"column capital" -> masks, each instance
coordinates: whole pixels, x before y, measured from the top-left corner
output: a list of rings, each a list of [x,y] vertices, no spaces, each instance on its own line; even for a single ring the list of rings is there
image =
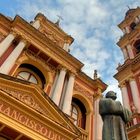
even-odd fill
[[[75,74],[71,72],[69,72],[69,76],[75,77]]]
[[[123,82],[119,84],[119,88],[127,87],[126,86],[126,82]]]
[[[67,68],[66,68],[62,66],[58,66],[58,70],[62,71],[60,70],[67,71]]]
[[[129,77],[129,81],[132,82],[130,81],[135,81],[135,78],[133,77]]]
[[[21,39],[19,43],[22,42],[26,44],[27,44],[27,41],[25,39]]]
[[[8,33],[11,34],[15,37],[17,36],[17,33],[14,31],[12,30]]]

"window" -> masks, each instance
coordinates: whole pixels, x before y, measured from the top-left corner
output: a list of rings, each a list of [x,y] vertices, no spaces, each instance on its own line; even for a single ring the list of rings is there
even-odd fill
[[[35,76],[31,73],[26,71],[21,71],[23,72],[19,72],[17,76],[17,78],[24,80],[26,80],[32,83],[37,84],[38,84],[38,82]]]
[[[28,81],[32,83],[36,84],[42,88],[44,88],[45,84],[46,84],[46,80],[44,76],[40,70],[34,66],[29,64],[21,64],[17,71],[16,70],[15,77],[16,77],[20,79]]]
[[[137,55],[140,51],[140,40],[137,40],[134,45],[134,48]]]
[[[76,106],[74,105],[72,105],[71,108],[71,116],[74,120],[74,124],[77,125],[78,125],[78,110]]]
[[[71,112],[71,117],[73,118],[74,122],[74,124],[81,128],[85,129],[86,121],[86,111],[85,107],[81,101],[75,98],[72,99]]]
[[[136,22],[135,24],[134,22],[130,24],[130,28],[133,30],[134,30],[136,26]]]

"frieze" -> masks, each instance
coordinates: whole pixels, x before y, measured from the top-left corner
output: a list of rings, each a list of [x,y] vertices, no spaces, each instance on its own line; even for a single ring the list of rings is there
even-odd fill
[[[51,140],[67,140],[67,138],[63,136],[48,126],[32,117],[26,114],[14,107],[9,104],[8,103],[1,100],[0,101],[0,113],[4,114],[5,115],[19,123],[40,134],[45,137]]]
[[[76,82],[74,85],[74,90],[80,92],[78,93],[84,94],[93,104],[93,95],[88,91],[79,86]]]
[[[40,105],[37,103],[36,102],[34,98],[30,95],[26,93],[23,93],[23,92],[10,89],[4,87],[0,87],[0,89],[11,95],[13,97],[19,100],[29,106],[41,113],[45,115],[49,113],[46,113],[46,111],[44,112]]]
[[[56,68],[51,65],[46,61],[41,58],[37,55],[29,50],[26,50],[25,53],[26,55],[35,61],[36,61],[44,66],[45,70],[46,69],[46,65],[49,66],[50,70],[49,72],[54,72],[54,71]],[[48,69],[47,70],[48,72]]]
[[[63,42],[59,40],[61,39],[59,38],[58,38],[56,34],[55,34],[49,30],[45,31],[47,30],[43,30],[42,33],[44,33],[46,37],[47,37],[59,46],[62,47]]]

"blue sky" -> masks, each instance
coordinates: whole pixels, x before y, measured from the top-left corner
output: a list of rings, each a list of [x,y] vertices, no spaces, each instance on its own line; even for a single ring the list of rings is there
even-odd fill
[[[14,18],[14,16],[18,14],[29,22],[34,19],[35,15],[39,12],[43,13],[47,18],[55,22],[57,21],[59,14],[63,19],[60,24],[60,26],[63,30],[69,34],[75,39],[74,43],[70,47],[71,52],[70,53],[84,63],[85,65],[82,70],[91,77],[93,77],[93,73],[95,69],[97,69],[99,76],[103,81],[109,85],[108,90],[113,90],[117,92],[120,100],[120,90],[118,89],[118,85],[117,81],[112,76],[117,72],[116,68],[119,62],[123,63],[123,57],[120,49],[116,44],[122,34],[117,26],[124,18],[125,14],[128,9],[128,5],[131,8],[135,8],[140,5],[140,0],[116,0],[118,1],[112,0],[23,0],[25,1],[19,0],[0,0],[0,12],[6,16],[10,16],[10,17]]]

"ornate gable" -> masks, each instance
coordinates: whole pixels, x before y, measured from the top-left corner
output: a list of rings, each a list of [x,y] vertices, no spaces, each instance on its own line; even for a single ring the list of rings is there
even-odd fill
[[[70,121],[66,115],[58,108],[44,92],[35,85],[32,84],[12,77],[0,74],[0,115],[1,113],[22,124],[32,129],[37,132],[38,132],[38,130],[37,126],[42,127],[43,127],[44,132],[47,128],[47,131],[51,133],[54,129],[51,128],[55,128],[55,133],[56,133],[63,136],[60,137],[64,137],[61,139],[67,140],[69,136],[77,137],[81,134],[74,124]],[[46,135],[42,132],[39,131],[42,135],[48,138],[52,135],[50,134],[46,133]],[[62,134],[59,133],[60,129],[62,133],[62,129],[65,132]],[[21,117],[19,116],[25,116],[21,118],[23,119],[18,119]],[[25,121],[27,117],[28,122],[26,121],[25,123]],[[64,136],[62,135],[67,135],[68,136]]]

